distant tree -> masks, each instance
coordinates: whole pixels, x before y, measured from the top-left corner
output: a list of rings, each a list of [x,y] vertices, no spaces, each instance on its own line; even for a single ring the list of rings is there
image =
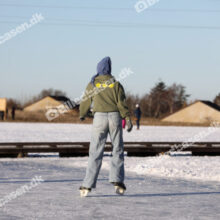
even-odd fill
[[[135,105],[140,102],[140,99],[138,95],[136,95],[136,96],[129,93],[126,95],[126,100],[129,110],[133,116],[133,114],[135,109]]]
[[[145,94],[143,97],[139,98],[139,101],[143,116],[148,117],[152,117],[159,118],[167,114],[171,114],[186,105],[189,96],[186,92],[186,90],[184,86],[180,84],[175,84],[175,83],[170,86],[167,86],[164,82],[160,80],[160,81],[156,83],[154,87],[151,89],[149,94]],[[134,95],[132,100],[135,100]],[[133,105],[134,107],[134,102]]]
[[[150,116],[156,117],[156,118],[160,117],[162,113],[166,112],[168,107],[167,102],[167,88],[166,84],[162,81],[159,81],[151,90],[149,95],[148,100],[150,103]]]
[[[213,102],[219,106],[220,106],[220,92],[215,98],[213,101]]]
[[[186,90],[184,86],[180,84],[175,84],[174,82],[174,84],[167,88],[167,102],[169,106],[169,113],[171,114],[175,111],[180,109],[181,108],[186,105],[187,100],[190,95],[188,94],[186,94]]]
[[[17,100],[15,99],[10,98],[8,99],[7,100],[7,107],[8,109],[12,109],[14,107],[17,109],[21,109],[22,107],[21,103]]]
[[[60,90],[55,90],[51,88],[50,89],[46,89],[42,90],[38,96],[36,97],[39,99],[43,98],[47,96],[66,96],[66,93]]]
[[[140,106],[142,113],[143,116],[148,117],[152,117],[152,99],[150,95],[148,94],[146,94],[141,98],[140,102]]]

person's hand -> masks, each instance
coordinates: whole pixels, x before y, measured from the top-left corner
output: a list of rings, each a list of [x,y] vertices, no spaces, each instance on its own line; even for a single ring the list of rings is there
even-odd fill
[[[131,121],[130,117],[128,117],[126,118],[127,132],[131,132],[131,131],[133,127],[132,121]]]
[[[86,119],[84,117],[80,117],[80,121],[84,121]]]

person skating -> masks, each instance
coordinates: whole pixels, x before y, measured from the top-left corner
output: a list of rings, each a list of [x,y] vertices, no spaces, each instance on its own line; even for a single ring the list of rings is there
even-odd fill
[[[136,108],[134,112],[136,123],[137,126],[137,130],[141,129],[140,128],[140,122],[141,116],[141,112],[139,104],[136,104]]]
[[[15,120],[15,113],[16,109],[15,106],[13,106],[11,112],[12,120]]]
[[[3,122],[4,119],[4,111],[0,111],[0,117]]]
[[[93,76],[87,87],[80,105],[80,120],[84,120],[90,109],[91,104],[93,103],[93,113],[94,117],[93,121],[92,134],[89,150],[89,155],[88,164],[85,177],[82,185],[80,188],[80,194],[82,197],[87,196],[88,192],[90,192],[92,188],[96,188],[96,184],[99,172],[101,167],[104,149],[108,133],[109,135],[113,146],[109,179],[109,182],[114,185],[116,193],[123,194],[126,189],[124,182],[124,152],[122,132],[122,118],[126,118],[127,127],[127,131],[130,132],[133,126],[130,117],[130,115],[126,101],[125,93],[122,85],[117,81],[114,78],[111,74],[111,61],[110,57],[106,57],[100,61],[97,66],[97,74]]]

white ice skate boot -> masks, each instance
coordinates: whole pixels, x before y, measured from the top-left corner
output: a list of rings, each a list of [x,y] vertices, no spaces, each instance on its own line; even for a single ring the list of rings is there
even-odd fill
[[[87,188],[82,186],[79,188],[80,192],[80,197],[87,197],[89,192],[91,192],[91,188]]]
[[[119,195],[124,195],[124,193],[126,190],[126,185],[125,187],[124,183],[113,182],[112,184],[113,184],[115,188],[115,192]]]

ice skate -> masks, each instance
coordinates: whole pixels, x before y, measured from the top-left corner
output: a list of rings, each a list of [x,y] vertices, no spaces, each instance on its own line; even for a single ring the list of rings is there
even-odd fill
[[[80,192],[80,197],[87,197],[89,192],[91,192],[91,188],[87,188],[82,186],[79,188]]]
[[[123,195],[126,190],[126,188],[124,184],[125,183],[120,183],[114,182],[111,184],[113,184],[115,188],[115,192],[119,195]]]

